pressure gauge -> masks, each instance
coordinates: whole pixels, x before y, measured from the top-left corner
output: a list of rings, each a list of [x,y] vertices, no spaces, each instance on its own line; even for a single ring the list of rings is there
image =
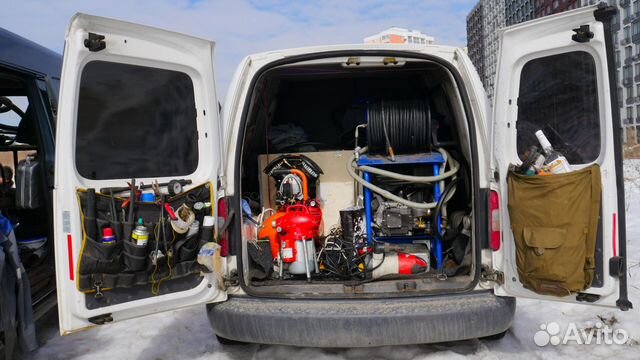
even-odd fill
[[[168,183],[167,187],[169,195],[172,196],[179,194],[180,194],[184,191],[182,184],[177,180],[172,180]]]

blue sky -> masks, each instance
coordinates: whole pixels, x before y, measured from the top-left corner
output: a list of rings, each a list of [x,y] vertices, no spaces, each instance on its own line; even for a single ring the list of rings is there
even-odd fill
[[[363,38],[391,26],[398,26],[418,30],[435,37],[437,43],[464,46],[466,41],[465,17],[476,1],[472,0],[371,0],[367,1],[347,0],[302,1],[286,0],[128,0],[2,0],[9,3],[0,14],[0,26],[37,42],[58,52],[62,52],[64,36],[69,19],[76,12],[115,18],[168,29],[209,39],[216,41],[216,76],[218,89],[223,95],[235,68],[242,57],[252,53],[283,48],[326,44],[361,43]]]

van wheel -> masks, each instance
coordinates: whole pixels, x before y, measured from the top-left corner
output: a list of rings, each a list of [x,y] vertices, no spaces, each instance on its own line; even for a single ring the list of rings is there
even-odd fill
[[[480,340],[496,341],[501,339],[504,338],[508,330],[504,330],[506,331],[500,332],[500,333],[484,337],[481,337]]]
[[[217,335],[215,335],[218,342],[222,345],[227,346],[242,345],[246,345],[249,343],[234,340],[223,337],[216,334]]]

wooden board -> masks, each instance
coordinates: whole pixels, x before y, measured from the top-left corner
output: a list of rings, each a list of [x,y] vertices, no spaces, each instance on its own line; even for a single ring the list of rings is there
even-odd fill
[[[315,162],[322,170],[324,174],[320,176],[318,184],[318,202],[323,212],[324,235],[328,233],[331,227],[340,223],[339,216],[339,211],[355,204],[355,186],[354,181],[349,175],[346,170],[347,162],[351,155],[351,151],[322,151],[320,152],[308,152],[298,153],[306,156]],[[266,175],[262,170],[273,160],[283,154],[264,154],[258,156],[259,172],[261,174],[260,183],[260,193],[262,205],[266,207],[275,208],[275,180]]]

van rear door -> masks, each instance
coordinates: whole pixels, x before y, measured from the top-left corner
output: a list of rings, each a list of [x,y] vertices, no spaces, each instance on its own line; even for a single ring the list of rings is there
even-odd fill
[[[137,202],[133,219],[142,218],[149,234],[145,250],[124,246],[134,236],[126,227],[131,207],[125,203],[130,192],[110,188],[127,187],[129,182],[146,185],[142,191],[149,193],[153,182],[172,184],[160,189],[177,209],[183,203],[192,209],[205,222],[215,218],[215,186],[220,169],[219,120],[213,70],[213,42],[154,28],[103,18],[79,14],[73,17],[66,38],[56,138],[55,181],[55,246],[60,332],[64,334],[93,325],[160,312],[196,304],[223,301],[227,298],[221,280],[225,265],[216,246],[200,229],[200,236],[211,245],[206,252],[198,252],[201,242],[180,242],[181,222],[161,229],[160,218],[167,218],[169,211],[153,202]],[[95,189],[96,216],[97,228],[89,226],[88,199],[93,198],[88,189]],[[116,242],[111,243],[101,237],[109,225],[116,230]],[[201,266],[195,260],[197,254],[210,257],[209,268]]]
[[[568,302],[585,302],[627,310],[632,306],[627,297],[625,215],[620,122],[616,89],[615,68],[610,20],[615,16],[615,8],[591,6],[523,23],[502,30],[494,106],[493,169],[496,175],[494,187],[499,195],[502,237],[499,249],[493,253],[494,267],[503,274],[503,282],[496,286],[496,294]],[[538,199],[522,202],[535,191],[526,194],[514,185],[509,191],[509,168],[510,164],[521,164],[530,145],[541,147],[534,133],[541,129],[555,149],[566,157],[574,174],[548,175],[557,180],[569,177],[583,169],[598,165],[601,180],[597,180],[597,171],[580,191],[578,185],[565,187],[566,192],[557,198],[554,186],[538,193]],[[585,192],[597,201],[597,188],[601,186],[600,206],[592,206],[595,240],[595,250],[583,245],[590,232],[585,224],[583,232],[574,232],[571,224],[559,225],[563,216],[572,211],[573,201],[567,194],[573,192],[574,198]],[[535,226],[531,220],[538,215],[510,219],[513,210],[532,209],[537,206],[541,219]],[[585,288],[564,293],[566,282],[577,275],[584,276]],[[523,183],[537,184],[533,178],[520,177]],[[568,263],[582,262],[579,269],[571,269]],[[494,218],[493,227],[501,226]]]

